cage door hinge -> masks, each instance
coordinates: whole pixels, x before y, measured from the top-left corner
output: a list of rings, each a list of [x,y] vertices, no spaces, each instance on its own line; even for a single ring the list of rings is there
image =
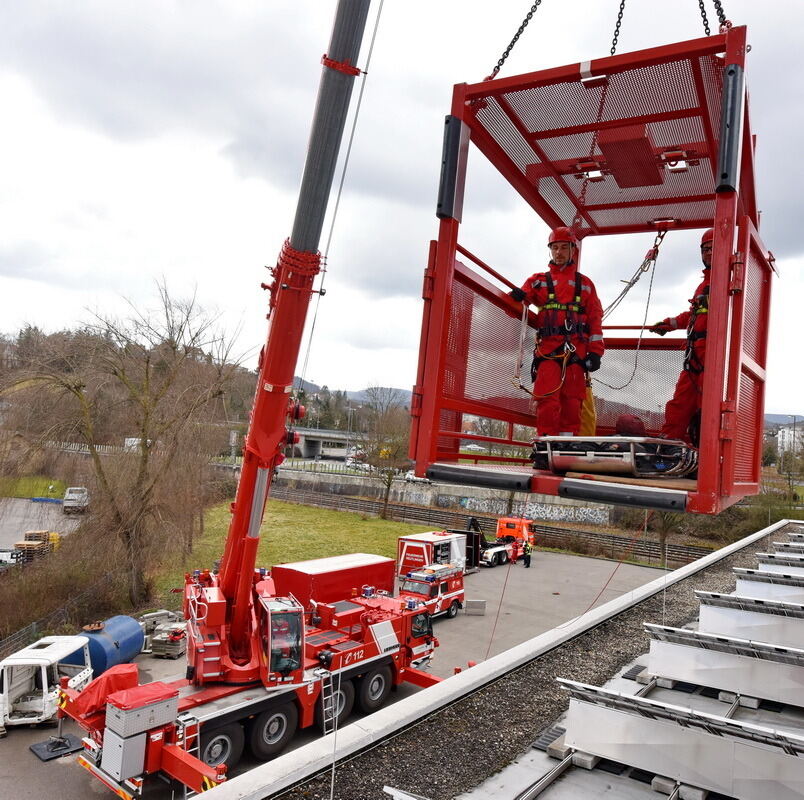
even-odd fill
[[[411,417],[416,418],[420,417],[422,413],[422,400],[423,396],[421,386],[415,385],[412,390],[410,410]]]
[[[728,290],[730,295],[734,295],[743,292],[744,288],[745,280],[744,257],[742,253],[738,251],[733,256],[731,263],[731,277]]]
[[[736,404],[734,400],[721,402],[721,428],[719,434],[719,438],[723,441],[729,441],[734,438],[736,427]]]

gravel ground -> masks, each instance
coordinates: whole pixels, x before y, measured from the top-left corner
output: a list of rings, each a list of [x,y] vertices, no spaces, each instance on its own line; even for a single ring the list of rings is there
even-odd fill
[[[697,618],[698,606],[694,589],[731,593],[735,585],[732,567],[756,567],[755,552],[764,552],[782,533],[781,529],[751,546],[669,588],[663,597],[661,593],[505,676],[375,748],[357,756],[337,767],[334,795],[335,800],[389,800],[382,787],[388,785],[435,800],[449,800],[489,778],[527,749],[539,733],[567,709],[568,697],[554,681],[557,676],[599,686],[647,650],[649,640],[641,624],[648,621],[679,627]],[[329,774],[278,795],[283,800],[330,800]]]

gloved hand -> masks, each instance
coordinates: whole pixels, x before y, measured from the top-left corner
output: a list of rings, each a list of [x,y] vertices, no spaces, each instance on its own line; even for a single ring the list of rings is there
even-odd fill
[[[595,372],[600,368],[601,364],[601,355],[594,353],[589,353],[586,357],[584,363],[585,369],[589,372]]]
[[[515,301],[519,302],[523,302],[526,298],[526,294],[520,287],[516,287],[510,291],[509,294]]]
[[[660,321],[649,328],[649,332],[663,336],[669,332],[673,329],[669,323],[665,321]]]

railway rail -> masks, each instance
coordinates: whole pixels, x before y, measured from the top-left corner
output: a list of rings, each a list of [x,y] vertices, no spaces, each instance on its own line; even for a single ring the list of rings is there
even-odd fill
[[[619,560],[624,557],[654,564],[663,564],[662,546],[658,542],[585,530],[580,530],[544,525],[537,525],[538,544],[550,547],[581,550],[594,554]],[[389,503],[387,516],[395,521],[410,522],[421,522],[437,528],[465,529],[469,520],[473,517],[478,520],[484,533],[494,535],[498,516],[472,512],[468,513],[409,504]],[[381,512],[383,503],[372,499],[353,497],[275,486],[272,490],[272,498],[304,505],[377,515]],[[667,563],[679,565],[690,563],[713,551],[704,547],[667,543]],[[585,546],[578,548],[579,541]]]

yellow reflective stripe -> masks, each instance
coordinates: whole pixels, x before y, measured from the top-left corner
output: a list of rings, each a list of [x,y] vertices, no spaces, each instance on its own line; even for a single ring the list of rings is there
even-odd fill
[[[202,778],[202,786],[201,791],[206,791],[213,788],[219,784],[208,777],[204,776]]]

